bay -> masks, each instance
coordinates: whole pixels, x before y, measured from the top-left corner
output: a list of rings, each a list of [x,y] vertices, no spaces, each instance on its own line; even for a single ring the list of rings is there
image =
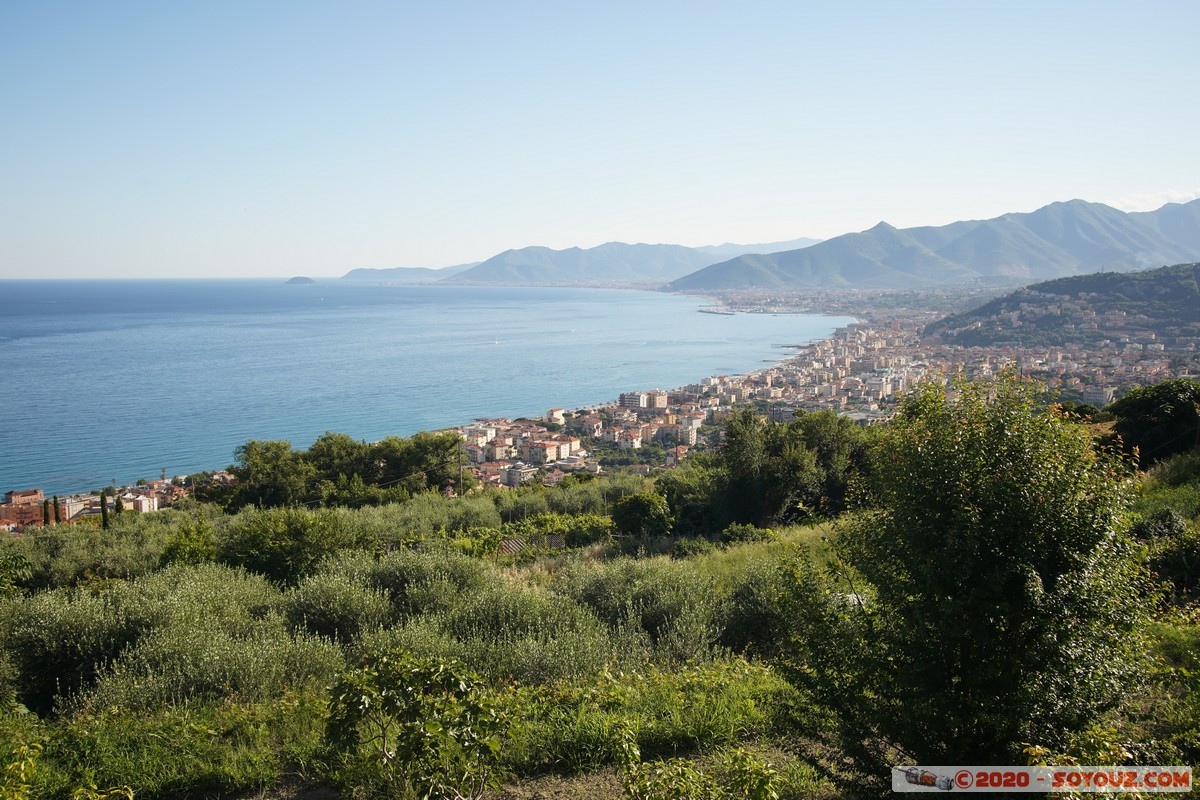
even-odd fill
[[[40,487],[48,494],[90,490],[109,484],[226,467],[236,447],[249,439],[286,439],[303,448],[327,430],[367,440],[444,428],[487,416],[541,416],[551,407],[575,408],[615,400],[619,392],[681,386],[715,374],[742,374],[792,353],[784,347],[821,338],[853,320],[845,317],[754,314],[721,315],[696,313],[706,300],[651,292],[562,288],[406,286],[340,281],[293,286],[277,280],[0,281],[0,491]]]

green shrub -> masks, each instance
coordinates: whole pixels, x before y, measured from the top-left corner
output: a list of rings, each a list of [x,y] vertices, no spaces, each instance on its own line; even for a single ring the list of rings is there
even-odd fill
[[[716,800],[719,796],[719,788],[713,779],[688,760],[679,758],[658,762],[643,763],[634,731],[626,727],[617,733],[618,764],[621,772],[623,795],[627,800]]]
[[[402,625],[365,632],[356,643],[359,654],[387,652],[395,653],[405,652],[424,659],[444,658],[464,661],[468,659],[468,646],[443,630],[434,620],[424,618],[411,620]]]
[[[771,541],[776,538],[774,533],[771,529],[758,527],[753,525],[738,523],[732,523],[721,533],[721,540],[727,544],[740,544],[754,542]]]
[[[613,526],[610,518],[593,514],[584,514],[569,517],[570,522],[565,533],[567,547],[577,548],[610,541],[613,534]]]
[[[265,575],[274,581],[292,584],[313,571],[321,560],[336,551],[354,546],[358,540],[357,534],[347,522],[347,516],[331,510],[308,511],[295,508],[244,511],[235,517],[218,544],[219,556],[224,563],[245,568]]]
[[[543,513],[505,524],[503,531],[504,537],[519,537],[538,545],[544,545],[547,536],[564,536],[567,547],[581,547],[611,539],[613,528],[610,518],[591,514],[572,516],[556,513]]]
[[[115,706],[130,709],[151,709],[198,700],[232,698],[263,700],[280,695],[284,690],[332,680],[345,664],[341,651],[329,640],[302,635],[292,637],[283,630],[282,620],[272,617],[259,622],[256,628],[240,636],[210,625],[176,625],[152,631],[105,671],[83,703],[92,708]]]
[[[256,622],[277,608],[281,600],[281,592],[262,576],[219,564],[206,563],[197,565],[174,564],[130,583],[113,585],[110,593],[144,630],[182,624],[192,625],[204,623],[236,634],[250,630]]]
[[[661,536],[670,533],[674,522],[671,512],[666,500],[661,495],[651,492],[643,492],[623,497],[613,504],[611,514],[614,526],[617,532],[624,535],[636,537]]]
[[[467,635],[460,638],[446,630],[434,619],[417,619],[400,626],[366,633],[355,643],[360,652],[405,652],[424,658],[454,658],[472,664],[473,668],[492,681],[502,683],[514,680],[527,685],[539,685],[565,679],[586,679],[596,675],[612,663],[632,669],[643,664],[647,657],[647,645],[635,632],[626,630],[611,633],[597,623],[559,629],[544,628],[525,632],[491,636]]]
[[[57,702],[91,685],[97,675],[126,647],[136,640],[144,628],[144,622],[133,616],[108,593],[92,594],[63,589],[39,593],[10,606],[2,639],[8,658],[18,671],[16,682],[20,701],[29,708],[43,714],[49,712]]]
[[[518,701],[525,710],[524,741],[516,767],[526,771],[547,768],[590,771],[615,761],[618,731],[633,730],[639,750],[654,757],[682,752],[707,751],[773,733],[779,723],[774,711],[790,702],[795,693],[784,681],[765,668],[736,660],[678,667],[647,666],[623,672],[607,671],[598,678],[519,690]]]
[[[779,800],[779,772],[768,763],[743,748],[736,748],[723,753],[715,765],[705,768],[686,759],[676,758],[654,762],[643,762],[634,731],[626,727],[616,732],[616,744],[624,797],[631,800]]]
[[[32,569],[28,559],[23,553],[14,550],[6,551],[0,550],[0,600],[19,594],[21,584],[29,581],[32,576]]]
[[[457,605],[464,598],[479,592],[495,580],[487,563],[446,548],[423,551],[404,549],[389,553],[368,564],[360,562],[365,570],[365,581],[368,586],[385,591],[399,615],[406,617],[427,613],[438,613]]]
[[[500,549],[502,542],[502,536],[500,530],[495,528],[471,527],[450,538],[449,543],[454,549],[468,556],[481,557],[494,554]]]
[[[712,552],[715,548],[712,542],[702,537],[679,537],[674,541],[671,551],[672,558],[681,559],[686,559]]]
[[[1157,464],[1149,470],[1149,477],[1156,482],[1172,486],[1177,486],[1192,483],[1200,483],[1200,449],[1195,449],[1189,452],[1177,454]]]
[[[22,702],[39,713],[49,711],[54,704],[89,687],[94,680],[125,649],[134,646],[150,632],[188,626],[222,631],[225,635],[242,636],[258,629],[259,621],[279,603],[279,592],[261,577],[212,563],[194,566],[177,564],[129,583],[120,580],[99,593],[61,589],[42,592],[12,606],[4,618],[4,648],[18,673],[16,680]]]
[[[560,626],[576,626],[587,614],[565,599],[557,598],[544,590],[534,587],[498,585],[467,599],[464,603],[447,615],[445,624],[448,631],[461,638],[477,638],[487,640],[496,640],[507,635],[517,635],[553,629]]]
[[[203,516],[198,516],[192,519],[181,522],[178,528],[169,535],[161,559],[164,565],[173,563],[198,564],[216,560],[217,551],[211,526]]]
[[[559,591],[592,609],[601,620],[614,627],[629,623],[647,633],[663,658],[680,661],[713,656],[725,611],[724,604],[716,598],[712,584],[696,573],[688,563],[659,558],[644,560],[620,559],[603,564],[580,567],[565,572],[554,584]]]
[[[368,588],[345,575],[331,572],[322,572],[302,580],[296,588],[288,592],[283,599],[282,610],[292,628],[346,643],[358,636],[361,632],[383,627],[390,621],[391,606],[385,593],[380,590]]]
[[[106,531],[86,525],[55,525],[34,530],[4,543],[3,551],[18,553],[28,561],[31,575],[22,584],[34,589],[76,586],[83,583],[100,584],[108,580],[133,578],[153,571],[159,567],[167,541],[179,518],[170,512],[160,512],[156,514],[125,514]]]
[[[604,495],[604,481],[592,480],[585,483],[565,483],[548,490],[545,494],[548,510],[555,513],[571,516],[590,515],[604,515],[607,500]]]
[[[1162,538],[1152,544],[1149,564],[1151,572],[1160,579],[1167,582],[1172,599],[1176,602],[1182,602],[1195,597],[1200,589],[1200,530],[1186,530],[1179,534]]]
[[[468,661],[496,679],[512,678],[525,683],[539,683],[563,678],[598,674],[611,660],[630,657],[630,647],[618,645],[608,629],[588,611],[565,598],[531,587],[510,587],[500,585],[469,598],[447,615],[443,623],[445,630],[464,644]]]
[[[548,513],[550,509],[547,501],[547,490],[539,486],[527,486],[510,491],[502,492],[495,497],[495,505],[503,523],[507,524],[523,520],[543,514]]]
[[[446,497],[434,492],[427,492],[416,496],[396,509],[393,515],[394,523],[402,541],[411,541],[429,538],[441,532],[458,532],[473,528],[500,528],[502,519],[494,504],[485,497]]]
[[[511,714],[503,698],[489,691],[481,681],[456,661],[418,659],[411,656],[369,655],[359,668],[345,674],[332,690],[326,739],[343,766],[343,778],[350,777],[356,785],[363,777],[384,788],[389,797],[407,793],[431,800],[466,800],[480,797],[498,782],[497,766],[501,748],[511,726]]]
[[[1184,535],[1187,530],[1187,523],[1173,508],[1163,508],[1155,512],[1144,516],[1132,525],[1131,532],[1136,538],[1143,540],[1154,540],[1166,538],[1174,539]]]
[[[746,570],[735,583],[731,590],[721,643],[736,652],[752,651],[761,654],[772,654],[786,642],[790,614],[786,604],[790,596],[780,588],[788,576],[780,570],[780,562],[774,558],[761,558],[747,565]]]

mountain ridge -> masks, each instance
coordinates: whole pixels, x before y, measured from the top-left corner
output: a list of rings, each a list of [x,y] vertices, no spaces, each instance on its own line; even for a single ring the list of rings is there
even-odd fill
[[[1011,212],[989,220],[957,221],[944,226],[898,229],[884,221],[862,232],[843,234],[807,248],[762,255],[743,255],[704,268],[667,284],[666,290],[863,288],[892,289],[971,284],[999,285],[1045,280],[1107,269],[1126,271],[1200,259],[1200,199],[1184,204],[1170,203],[1150,212],[1123,212],[1106,205],[1077,199],[1052,203],[1031,212]]]
[[[410,267],[380,268],[358,268],[350,270],[340,279],[355,280],[382,280],[409,283],[429,283],[436,282],[469,269],[475,266],[480,262],[474,262],[467,264],[457,265],[440,268]]]
[[[728,243],[713,246],[689,247],[683,245],[609,242],[590,248],[571,247],[559,250],[538,246],[507,250],[443,281],[447,283],[499,285],[586,285],[623,284],[658,286],[712,264],[717,259],[729,257],[730,253],[743,254],[751,252],[810,245],[820,240],[802,238],[778,243],[742,245]]]

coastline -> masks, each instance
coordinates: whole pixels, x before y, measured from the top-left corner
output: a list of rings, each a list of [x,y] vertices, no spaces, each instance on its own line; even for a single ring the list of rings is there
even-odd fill
[[[753,374],[793,358],[770,343],[820,340],[849,322],[850,316],[813,314],[800,339],[796,315],[699,315],[697,297],[629,290],[606,297],[604,290],[540,287],[535,291],[486,287],[405,287],[395,292],[360,285],[322,293],[315,287],[246,281],[52,282],[53,305],[32,307],[30,314],[53,308],[55,317],[38,317],[25,324],[11,316],[5,329],[18,335],[12,354],[29,365],[29,378],[17,373],[16,382],[27,385],[10,408],[10,432],[0,435],[0,490],[39,488],[61,494],[147,479],[225,468],[236,447],[250,439],[286,439],[302,449],[327,429],[365,440],[452,428],[481,416],[541,417],[549,407],[592,407],[612,402],[620,392],[688,384],[710,374]],[[74,313],[68,294],[75,291],[88,312],[96,306],[98,286],[116,296],[146,289],[148,300],[125,296],[129,319]],[[439,311],[436,331],[418,327],[428,312],[405,303],[405,297],[432,303],[448,293],[463,319],[468,327],[441,328],[452,318]],[[109,364],[100,390],[80,393],[71,368],[45,375],[31,366],[48,360],[88,371],[100,361]],[[230,283],[237,295],[233,309],[213,317],[190,295],[217,290]],[[296,309],[260,316],[252,292],[295,299]],[[361,296],[375,299],[360,312],[353,305]],[[457,365],[440,363],[440,352],[459,358]]]

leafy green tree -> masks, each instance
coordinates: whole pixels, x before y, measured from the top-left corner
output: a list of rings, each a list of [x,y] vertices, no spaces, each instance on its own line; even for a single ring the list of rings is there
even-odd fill
[[[660,536],[670,534],[673,522],[668,504],[661,495],[649,491],[624,497],[614,504],[611,515],[614,526],[618,533],[634,536]]]
[[[749,407],[733,414],[726,425],[721,452],[729,477],[727,495],[733,521],[762,526],[777,522],[786,523],[807,517],[818,502],[825,473],[817,461],[816,454],[806,446],[803,430],[794,425],[779,425],[770,423]]]
[[[1135,389],[1105,409],[1118,417],[1113,430],[1120,437],[1127,452],[1138,451],[1140,465],[1144,468],[1177,453],[1186,452],[1200,445],[1200,380],[1177,379]]]
[[[358,478],[362,481],[374,482],[377,469],[371,458],[371,448],[367,443],[358,441],[345,434],[327,431],[315,441],[304,454],[305,460],[312,465],[320,479],[334,481],[341,476]]]
[[[317,470],[285,440],[249,440],[234,451],[237,462],[230,470],[239,481],[238,499],[243,503],[259,505],[269,507],[298,505],[307,496],[310,482],[315,476]]]
[[[813,451],[821,468],[820,495],[815,504],[817,511],[826,514],[836,514],[846,507],[851,478],[865,466],[871,438],[871,430],[858,425],[849,418],[832,411],[798,412],[790,427],[798,430],[806,447]]]
[[[421,432],[410,438],[388,437],[372,446],[371,457],[380,467],[378,479],[381,486],[400,485],[413,495],[430,489],[441,490],[451,485],[461,494],[471,487],[473,480],[465,466],[462,440],[453,432]]]
[[[382,504],[386,502],[402,502],[408,499],[408,493],[400,488],[385,489],[367,485],[358,473],[348,478],[345,474],[339,474],[335,481],[323,480],[318,483],[316,488],[323,505],[330,507],[337,506],[351,508],[359,508]]]
[[[848,419],[827,411],[800,415],[793,422],[782,424],[771,423],[749,406],[732,413],[724,428],[721,446],[715,454],[702,454],[658,479],[658,489],[664,494],[677,520],[677,531],[688,534],[715,534],[732,523],[760,526],[801,522],[816,516],[836,515],[844,510],[851,477],[864,466],[870,435]]]
[[[698,453],[689,458],[680,466],[663,474],[656,479],[656,489],[663,494],[676,521],[675,526],[677,532],[683,535],[700,535],[723,529],[732,521],[732,512],[727,501],[728,483],[728,473],[717,453]]]
[[[884,776],[891,764],[1015,764],[1024,741],[1057,748],[1118,702],[1135,679],[1145,605],[1145,569],[1117,527],[1129,488],[1126,465],[1094,450],[1086,432],[1040,404],[1031,387],[1010,379],[994,383],[956,384],[951,394],[929,386],[907,400],[899,417],[882,436],[868,482],[877,509],[857,515],[840,534],[835,545],[850,578],[834,587],[810,566],[795,567],[791,607],[796,614],[788,674],[834,713],[837,745],[861,776]]]

